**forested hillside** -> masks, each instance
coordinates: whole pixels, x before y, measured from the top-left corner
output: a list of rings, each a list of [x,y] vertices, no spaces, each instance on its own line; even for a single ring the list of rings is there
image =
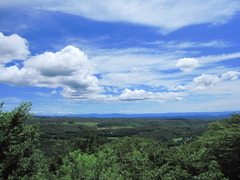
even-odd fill
[[[34,124],[39,123],[39,127],[42,133],[40,139],[42,145],[41,147],[45,153],[49,154],[53,153],[51,151],[53,145],[59,142],[65,141],[84,141],[87,139],[96,138],[102,142],[106,142],[118,139],[122,137],[139,137],[151,139],[157,141],[161,143],[165,143],[169,146],[173,146],[181,143],[186,140],[191,141],[201,134],[205,131],[207,126],[211,122],[215,121],[211,119],[186,119],[182,118],[168,119],[155,119],[133,118],[89,118],[67,117],[39,117],[35,116],[27,120],[27,124]]]
[[[104,180],[129,179],[157,179],[161,180],[192,179],[212,180],[225,179],[235,180],[240,178],[240,114],[234,114],[230,117],[217,121],[202,119],[109,119],[83,118],[57,118],[39,117],[31,116],[29,112],[31,108],[31,103],[23,103],[10,112],[2,112],[3,102],[0,107],[0,179],[75,179],[100,179]]]

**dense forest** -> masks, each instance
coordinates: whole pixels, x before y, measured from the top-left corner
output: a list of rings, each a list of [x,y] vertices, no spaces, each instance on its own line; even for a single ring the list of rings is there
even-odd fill
[[[41,117],[33,116],[29,113],[31,109],[31,103],[23,103],[9,112],[2,110],[4,103],[0,104],[0,179],[37,179],[50,180],[54,179],[71,180],[93,180],[97,179],[104,180],[119,180],[123,179],[146,180],[186,180],[190,179],[197,180],[213,180],[226,179],[235,180],[240,179],[240,114],[234,114],[229,118],[225,118],[220,120],[206,119],[186,119],[182,118],[168,119],[118,118],[104,118],[51,117]]]

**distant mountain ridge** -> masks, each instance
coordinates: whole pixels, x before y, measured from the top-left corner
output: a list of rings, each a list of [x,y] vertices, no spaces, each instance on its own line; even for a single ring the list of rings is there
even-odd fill
[[[43,116],[54,117],[75,117],[94,118],[162,118],[166,119],[177,118],[208,118],[212,119],[227,118],[231,116],[231,114],[238,113],[240,113],[240,111],[227,111],[225,112],[195,112],[171,113],[159,113],[139,114],[123,114],[119,113],[105,114],[99,114],[95,113],[87,114],[75,114],[55,115],[45,115]],[[39,115],[42,116],[44,115]]]

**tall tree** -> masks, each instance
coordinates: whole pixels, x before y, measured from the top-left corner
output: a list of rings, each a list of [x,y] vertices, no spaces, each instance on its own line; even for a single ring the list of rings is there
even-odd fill
[[[44,164],[42,162],[43,157],[40,151],[38,150],[39,142],[38,138],[40,133],[36,125],[30,125],[26,124],[26,120],[32,115],[29,112],[31,108],[31,103],[23,103],[9,112],[7,110],[6,112],[2,111],[3,103],[1,103],[0,106],[0,178],[5,179],[17,179],[28,178],[34,175],[39,175],[43,169]]]
[[[208,149],[209,153],[210,154],[214,156],[220,166],[221,169],[225,176],[229,177],[231,179],[240,179],[240,114],[234,114],[229,118],[225,118],[222,122],[218,122],[212,123],[209,126],[209,130],[202,136],[200,140],[203,145]]]

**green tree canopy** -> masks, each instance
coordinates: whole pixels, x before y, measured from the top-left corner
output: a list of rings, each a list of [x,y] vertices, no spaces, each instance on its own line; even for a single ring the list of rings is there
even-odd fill
[[[220,166],[221,169],[224,174],[225,175],[231,179],[240,179],[240,114],[234,114],[229,118],[225,118],[222,122],[218,122],[212,123],[209,126],[209,130],[201,137],[200,138],[200,143],[207,148],[209,154],[211,154],[216,160]]]
[[[23,103],[9,112],[2,112],[3,103],[1,103],[0,108],[0,177],[3,179],[20,179],[30,177],[39,173],[43,169],[43,165],[41,162],[42,156],[38,148],[39,143],[38,139],[39,135],[39,131],[36,125],[28,125],[24,123],[30,116],[31,103]]]

